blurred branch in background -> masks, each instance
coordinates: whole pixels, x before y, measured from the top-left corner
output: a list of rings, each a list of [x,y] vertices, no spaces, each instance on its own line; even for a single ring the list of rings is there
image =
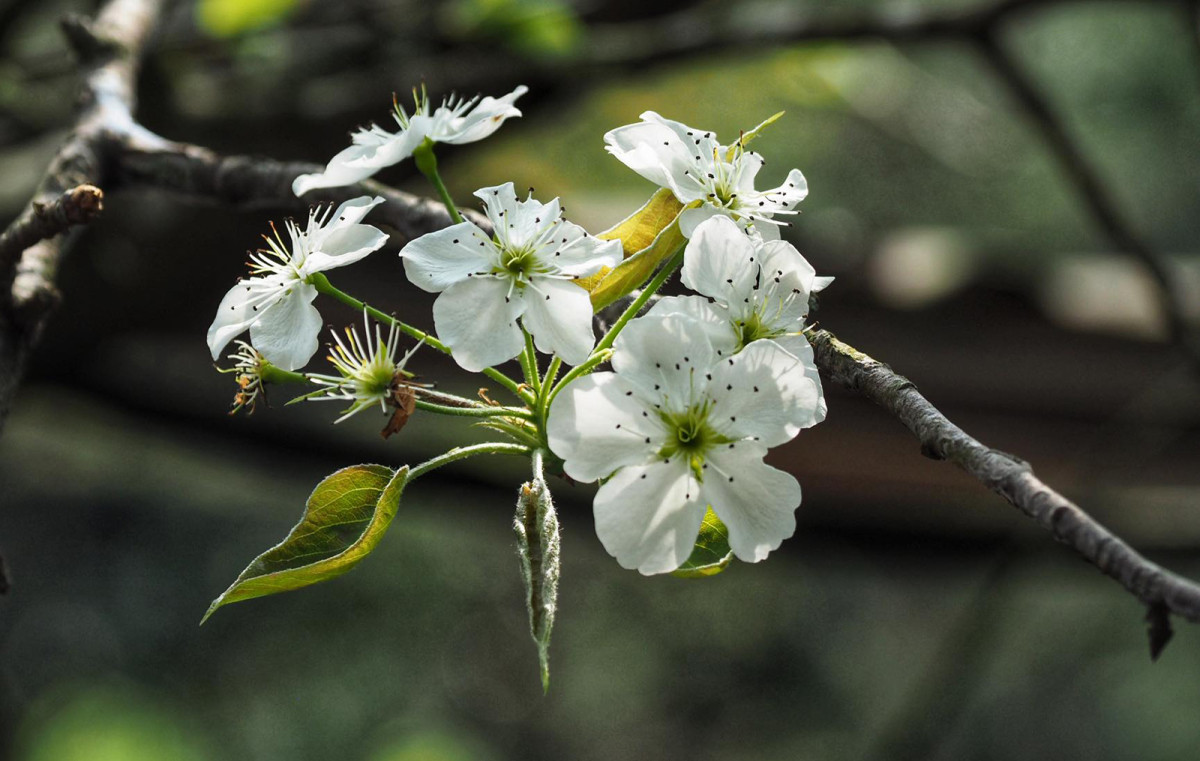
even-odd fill
[[[755,15],[739,14],[725,6],[686,11],[647,23],[624,23],[591,30],[585,60],[603,66],[624,66],[711,54],[717,50],[759,49],[772,45],[829,40],[886,40],[899,43],[923,43],[949,39],[966,41],[976,47],[1019,104],[1096,225],[1119,251],[1140,261],[1156,282],[1167,319],[1171,341],[1181,349],[1195,370],[1200,371],[1200,337],[1186,315],[1187,292],[1168,260],[1137,234],[1112,201],[1098,175],[1040,92],[1004,47],[1002,25],[1020,13],[1062,4],[1079,4],[1088,0],[1006,0],[959,11],[913,12],[890,18],[865,18],[846,21],[807,17],[802,11]],[[1184,7],[1191,7],[1191,36],[1200,46],[1200,2],[1185,0]],[[1180,0],[1149,0],[1153,2],[1177,6]]]

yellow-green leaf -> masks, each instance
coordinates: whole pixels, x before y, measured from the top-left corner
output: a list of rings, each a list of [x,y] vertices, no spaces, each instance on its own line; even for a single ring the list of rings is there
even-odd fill
[[[667,227],[660,232],[650,245],[625,260],[610,272],[591,290],[591,299],[594,311],[598,311],[626,295],[646,282],[660,265],[682,247],[686,241],[679,229],[678,216]]]
[[[350,570],[375,548],[395,516],[408,475],[407,465],[395,471],[382,465],[355,465],[335,472],[319,483],[308,499],[303,517],[282,542],[253,560],[227,590],[214,600],[201,622],[207,620],[217,608],[227,604],[266,595],[293,590],[338,576]]]
[[[683,565],[673,572],[674,576],[685,578],[698,578],[716,575],[725,569],[732,562],[733,554],[728,541],[728,529],[709,506],[704,518],[693,551]]]
[[[781,111],[769,117],[752,129],[742,134],[739,141],[743,149],[764,129],[783,116],[785,112]],[[737,143],[735,143],[729,147],[727,155],[727,160],[732,160]]]
[[[624,259],[628,259],[652,244],[659,234],[674,221],[683,207],[670,190],[660,187],[642,207],[610,229],[598,234],[596,237],[605,240],[621,240]],[[585,278],[574,281],[591,293],[612,270],[604,267],[598,272]]]

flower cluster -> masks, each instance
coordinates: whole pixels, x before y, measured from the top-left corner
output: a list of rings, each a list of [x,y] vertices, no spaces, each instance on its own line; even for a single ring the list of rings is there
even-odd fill
[[[824,419],[827,410],[811,347],[804,334],[810,297],[829,284],[779,232],[808,190],[797,168],[775,189],[757,190],[754,183],[765,161],[746,144],[775,117],[725,145],[713,134],[646,112],[640,121],[606,133],[606,150],[642,176],[668,190],[629,219],[597,237],[564,218],[559,200],[521,199],[510,181],[474,192],[484,214],[463,218],[438,175],[434,145],[478,141],[521,112],[513,104],[527,89],[519,87],[501,98],[450,99],[435,109],[422,91],[411,114],[397,104],[395,133],[375,126],[354,134],[353,145],[332,158],[323,172],[296,177],[294,193],[354,183],[409,156],[432,183],[455,223],[407,242],[398,254],[409,283],[433,295],[432,333],[408,324],[337,289],[326,274],[382,248],[388,236],[362,219],[385,198],[365,196],[311,212],[305,226],[290,221],[250,257],[250,274],[227,292],[207,335],[213,358],[243,332],[250,334],[231,357],[239,386],[234,409],[253,408],[268,383],[309,384],[309,390],[292,400],[341,401],[340,422],[374,406],[390,416],[382,435],[397,434],[415,412],[462,416],[507,439],[463,446],[385,477],[378,466],[366,466],[370,505],[335,501],[306,516],[304,538],[325,527],[322,541],[335,544],[362,524],[363,512],[379,509],[408,482],[448,462],[481,453],[525,455],[534,471],[519,500],[516,526],[522,548],[531,624],[545,678],[557,576],[558,528],[542,464],[549,463],[577,481],[600,481],[593,503],[596,535],[621,566],[649,574],[675,571],[692,558],[702,526],[723,526],[728,554],[750,563],[762,560],[794,532],[802,488],[794,476],[763,462],[768,452]],[[493,400],[485,389],[473,400],[417,383],[406,364],[420,345],[448,354],[461,369],[484,373],[512,396],[507,404]],[[362,312],[364,331],[334,332],[329,355],[333,373],[296,372],[315,355],[322,318],[313,303],[322,294]],[[629,305],[598,340],[595,310],[627,294]],[[656,292],[677,271],[690,294],[658,297]],[[371,548],[379,534],[345,546],[351,563]],[[400,333],[418,341],[402,355]],[[505,364],[516,359],[521,376],[511,378]],[[288,588],[277,574],[270,591]]]

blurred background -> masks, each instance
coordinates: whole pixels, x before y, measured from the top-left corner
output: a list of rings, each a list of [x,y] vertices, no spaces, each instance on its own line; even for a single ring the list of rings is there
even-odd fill
[[[411,488],[382,546],[350,575],[300,592],[233,605],[196,627],[211,598],[297,521],[309,490],[327,473],[351,462],[415,463],[472,434],[422,414],[386,443],[369,413],[334,427],[332,405],[282,408],[283,393],[253,416],[226,416],[235,386],[212,368],[202,335],[273,212],[239,213],[167,194],[106,189],[106,212],[82,237],[59,275],[63,298],[0,442],[0,543],[14,586],[0,601],[0,757],[24,761],[206,760],[497,761],[501,759],[1196,759],[1200,742],[1200,630],[1183,623],[1159,662],[1151,665],[1138,602],[954,466],[927,460],[901,425],[865,401],[827,386],[829,419],[771,456],[804,484],[797,535],[761,565],[738,564],[710,579],[641,578],[607,557],[591,529],[590,486],[553,483],[562,514],[564,569],[549,696],[541,696],[509,525],[523,469],[511,461],[465,462]],[[1167,340],[1168,322],[1154,279],[1105,232],[1115,225],[1166,258],[1193,322],[1200,316],[1200,48],[1193,2],[1026,2],[988,27],[993,36],[911,33],[927,19],[958,19],[997,0],[671,2],[202,0],[172,4],[142,73],[139,119],[156,133],[226,152],[324,163],[360,124],[387,123],[392,96],[424,81],[435,100],[451,91],[499,95],[525,82],[524,115],[481,144],[440,150],[442,171],[457,199],[504,180],[562,200],[573,220],[599,232],[639,206],[654,188],[602,151],[602,134],[650,109],[729,139],[781,109],[788,113],[754,144],[769,160],[758,184],[771,187],[797,165],[812,189],[789,236],[821,273],[836,276],[815,319],[915,381],[930,400],[981,441],[1030,460],[1040,475],[1157,562],[1200,578],[1200,376]],[[0,16],[0,217],[11,220],[28,199],[71,120],[76,81],[56,19],[95,8],[87,2],[3,0]],[[391,244],[334,282],[420,325],[429,325],[429,298],[407,284]],[[798,41],[728,46],[704,40],[708,31],[751,36],[788,27],[829,30]],[[414,364],[441,387],[473,394],[472,381],[427,351]],[[410,162],[377,178],[428,195]],[[1102,189],[1100,210],[1080,192],[1080,171]],[[331,325],[353,322],[351,310],[320,304]]]

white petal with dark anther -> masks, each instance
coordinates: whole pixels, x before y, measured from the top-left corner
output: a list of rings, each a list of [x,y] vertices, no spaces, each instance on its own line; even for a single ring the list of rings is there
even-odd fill
[[[388,137],[372,145],[372,149],[361,153],[347,162],[351,168],[370,168],[373,174],[381,169],[398,163],[409,157],[424,141],[429,134],[431,124],[427,117],[415,114],[409,122],[408,126],[397,133],[391,134],[377,127],[372,130]]]
[[[741,303],[749,298],[757,276],[754,244],[731,218],[719,214],[707,220],[696,228],[685,249],[681,280],[691,289],[727,305]]]
[[[441,292],[455,283],[469,279],[477,274],[490,272],[498,257],[494,244],[486,234],[472,223],[464,222],[424,235],[409,242],[400,252],[407,278],[416,286],[430,293]]]
[[[808,194],[808,187],[806,179],[799,169],[792,169],[784,183],[777,188],[761,192],[766,196],[779,208],[790,210],[800,203]]]
[[[549,414],[547,432],[550,449],[564,460],[564,469],[571,477],[581,481],[593,481],[627,465],[645,464],[653,460],[664,439],[664,429],[659,418],[637,396],[634,388],[614,373],[602,372],[586,376],[573,382],[556,397]]]
[[[707,506],[700,496],[699,485],[686,463],[680,457],[667,462],[658,461],[648,465],[633,465],[622,468],[600,487],[594,501],[594,515],[597,535],[608,552],[625,568],[636,569],[646,575],[669,572],[679,567],[691,553]]]
[[[282,297],[287,279],[277,275],[267,278],[251,278],[237,283],[226,293],[218,307],[216,315],[208,331],[207,340],[213,360],[217,360],[221,352],[233,338],[242,333],[264,313],[266,309]]]
[[[762,340],[753,342],[734,357],[719,362],[711,371],[712,378],[707,391],[715,403],[709,418],[714,427],[732,439],[752,438],[760,441],[766,446],[776,446],[793,438],[800,430],[817,423],[822,399],[820,387],[806,375],[804,364],[773,341]]]
[[[727,528],[730,546],[736,556],[744,562],[757,562],[764,559],[786,539],[792,536],[796,526],[794,511],[801,501],[801,488],[796,479],[787,473],[767,465],[762,461],[767,449],[750,442],[740,442],[735,445],[717,448],[710,453],[702,489],[704,497]]]
[[[629,322],[615,341],[612,368],[623,378],[637,386],[648,399],[658,397],[668,410],[681,411],[691,403],[696,392],[703,388],[703,378],[698,386],[695,376],[697,371],[703,374],[716,358],[713,348],[702,331],[698,330],[692,321],[678,315],[646,316]]]
[[[593,312],[589,294],[586,290],[570,281],[535,276],[526,288],[523,295],[525,306],[521,322],[532,335],[537,349],[543,353],[556,355],[569,365],[578,365],[586,360],[595,344],[592,322]]]
[[[613,268],[622,261],[623,249],[619,240],[603,240],[587,234],[583,228],[573,223],[561,220],[549,236],[545,246],[539,254],[539,259],[548,266],[552,266],[562,273],[576,278],[589,276],[597,272],[603,267]]]
[[[452,349],[452,358],[464,369],[475,372],[516,357],[524,347],[524,337],[516,322],[524,305],[517,294],[509,295],[511,284],[508,280],[491,277],[465,279],[449,286],[435,301],[433,309],[434,322],[438,337]]]
[[[506,219],[507,215],[515,213],[518,203],[513,182],[508,182],[501,185],[482,188],[475,191],[474,195],[482,200],[485,206],[484,211],[493,228],[496,238],[501,244],[505,244],[509,239],[508,229],[513,220]]]
[[[318,293],[312,285],[296,282],[250,326],[251,345],[271,363],[285,370],[295,370],[304,366],[316,352],[319,346],[318,335],[323,324],[319,311],[311,303]]]

